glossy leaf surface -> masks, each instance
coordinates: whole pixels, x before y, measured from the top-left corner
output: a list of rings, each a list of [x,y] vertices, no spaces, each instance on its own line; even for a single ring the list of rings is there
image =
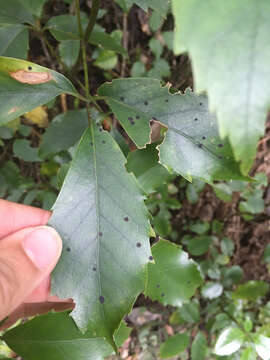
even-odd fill
[[[105,337],[113,344],[113,335],[125,314],[129,312],[138,294],[144,290],[146,264],[151,254],[148,238],[150,227],[147,210],[144,204],[144,199],[138,187],[135,177],[127,173],[124,165],[126,160],[118,146],[110,135],[94,124],[94,130],[88,129],[84,134],[78,146],[75,156],[53,209],[53,215],[48,223],[58,230],[62,237],[64,244],[63,254],[52,275],[52,293],[57,294],[63,298],[72,297],[76,303],[76,307],[71,314],[80,329],[84,331],[88,330],[97,337]]]
[[[61,74],[49,69],[30,62],[13,58],[0,57],[0,106],[1,110],[0,115],[0,125],[4,124],[29,111],[51,100],[61,93],[66,93],[76,95],[77,93],[70,81]]]
[[[18,24],[27,23],[34,24],[34,19],[30,12],[27,9],[22,3],[22,1],[18,0],[11,0],[7,1],[1,2],[0,13],[0,23],[5,24]]]
[[[175,38],[175,50],[177,54],[188,50],[192,60],[195,79],[195,87],[198,92],[208,90],[211,111],[216,112],[222,137],[228,136],[232,145],[237,159],[242,161],[241,168],[246,174],[249,169],[254,158],[259,137],[263,135],[265,122],[270,100],[270,89],[269,85],[270,73],[269,69],[270,47],[266,40],[270,30],[270,26],[267,15],[270,11],[270,4],[268,0],[264,0],[257,2],[253,0],[247,0],[243,8],[242,3],[229,0],[225,2],[212,0],[203,1],[199,0],[172,0],[176,25]]]
[[[194,339],[192,343],[191,350],[191,360],[205,360],[207,352],[207,343],[206,339],[204,335],[201,331],[199,331]]]
[[[76,360],[80,359],[95,360],[103,360],[105,356],[110,355],[113,351],[112,347],[101,337],[95,337],[89,331],[83,334],[79,331],[71,317],[66,312],[60,313],[51,313],[37,317],[34,319],[7,332],[4,336],[5,342],[18,354],[29,360]],[[124,339],[122,335],[124,327],[123,324],[116,335],[117,346],[121,346]]]
[[[264,360],[269,360],[270,358],[270,338],[262,335],[255,335],[255,348],[258,355]]]
[[[236,352],[240,348],[244,341],[245,335],[239,328],[233,327],[228,327],[220,334],[217,340],[217,342],[215,346],[215,352],[217,355],[224,356],[230,355]]]
[[[180,306],[194,295],[195,291],[202,284],[202,279],[196,263],[192,260],[188,259],[188,254],[183,251],[179,246],[165,240],[161,240],[152,247],[152,252],[155,263],[150,263],[148,266],[148,276],[145,294],[153,300],[157,300],[161,302],[165,305]]]
[[[28,50],[28,30],[25,26],[18,24],[13,25],[0,26],[0,55],[3,56],[14,57],[24,59],[26,59]]]
[[[238,164],[234,161],[231,148],[227,141],[221,141],[219,136],[216,118],[209,113],[206,95],[197,96],[189,91],[184,95],[179,93],[171,95],[166,87],[161,87],[158,80],[138,78],[136,79],[121,79],[102,85],[99,89],[99,95],[105,96],[107,102],[125,130],[138,147],[143,147],[150,142],[150,133],[149,120],[157,121],[165,125],[168,129],[163,142],[160,146],[160,162],[190,180],[195,176],[209,182],[221,179],[242,178]]]

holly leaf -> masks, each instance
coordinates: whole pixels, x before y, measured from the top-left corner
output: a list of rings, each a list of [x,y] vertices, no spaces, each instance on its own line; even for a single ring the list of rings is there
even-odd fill
[[[59,313],[50,313],[37,317],[26,323],[18,326],[5,333],[3,337],[8,346],[21,356],[30,360],[36,360],[37,358],[41,360],[55,359],[60,360],[76,360],[85,358],[86,354],[88,360],[103,360],[105,356],[110,355],[113,351],[112,347],[108,344],[104,338],[100,337],[95,337],[89,330],[84,334],[81,333],[72,319],[66,311]],[[125,331],[125,326],[123,322],[116,335],[116,342],[120,347],[125,339],[123,336],[123,328]]]
[[[52,292],[63,298],[72,297],[77,305],[71,314],[81,331],[88,330],[97,337],[104,337],[114,346],[113,335],[125,314],[129,312],[138,294],[144,290],[146,265],[151,254],[148,238],[151,229],[149,223],[147,210],[144,204],[144,198],[139,189],[135,177],[128,173],[125,168],[126,159],[110,134],[93,124],[93,129],[86,130],[78,146],[75,156],[53,209],[53,214],[49,222],[60,234],[63,240],[63,254],[52,275]]]
[[[197,289],[202,283],[202,278],[196,263],[192,260],[188,258],[188,254],[182,250],[182,248],[168,241],[162,239],[152,247],[153,263],[149,263],[148,268],[148,275],[145,295],[149,297],[153,300],[157,300],[161,302],[165,305],[180,306],[191,298]]]
[[[219,135],[216,117],[209,113],[207,97],[203,95],[198,96],[189,91],[185,94],[177,93],[173,95],[169,92],[167,87],[161,87],[159,80],[139,78],[135,79],[119,79],[112,82],[103,84],[99,89],[99,95],[104,96],[106,101],[127,133],[139,148],[150,142],[151,130],[149,126],[149,121],[159,122],[167,128],[165,139],[160,146],[160,160],[162,164],[190,180],[194,177],[200,178],[207,182],[211,182],[214,180],[247,179],[242,176],[238,164],[234,160],[231,147],[227,140],[222,141]]]
[[[187,1],[183,0],[172,0],[176,26],[175,35],[175,54],[188,51],[192,60],[196,91],[200,92],[204,90],[208,91],[211,112],[216,112],[218,120],[220,132],[222,138],[228,137],[232,145],[236,159],[242,161],[241,166],[243,173],[247,173],[251,166],[255,155],[258,140],[264,133],[264,126],[269,105],[270,97],[269,77],[270,73],[269,69],[270,47],[266,40],[270,30],[270,26],[267,16],[270,10],[270,4],[268,0],[258,2],[247,0],[243,8],[242,3],[231,0],[224,2],[209,0],[204,1],[198,0]]]
[[[77,97],[77,92],[69,80],[59,73],[49,69],[30,62],[13,58],[4,57],[0,57],[0,125],[4,124],[33,109],[40,105],[45,104],[60,94],[63,93],[71,94]]]

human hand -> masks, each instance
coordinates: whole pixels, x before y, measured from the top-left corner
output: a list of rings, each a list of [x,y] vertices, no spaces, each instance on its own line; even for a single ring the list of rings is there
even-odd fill
[[[60,300],[55,296],[50,296],[50,274],[59,259],[62,249],[62,242],[60,237],[54,229],[46,225],[51,215],[49,211],[23,205],[12,203],[4,200],[0,200],[0,321],[8,316],[1,329],[9,326],[21,317],[25,317],[49,311],[50,309],[61,310],[67,309],[73,307],[70,300]]]

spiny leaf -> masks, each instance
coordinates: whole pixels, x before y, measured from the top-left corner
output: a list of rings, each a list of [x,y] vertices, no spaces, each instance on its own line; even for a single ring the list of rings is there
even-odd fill
[[[149,120],[157,121],[165,125],[168,129],[164,141],[160,147],[160,162],[189,180],[196,176],[208,182],[215,180],[243,179],[238,164],[234,161],[232,151],[228,141],[219,138],[216,116],[209,114],[207,98],[205,95],[198,96],[189,91],[184,94],[178,93],[173,95],[169,93],[168,88],[160,86],[160,81],[151,79],[138,78],[136,79],[119,79],[103,85],[99,88],[99,94],[105,97],[107,102],[130,137],[138,147],[142,147],[150,141],[150,135]]]
[[[165,240],[160,240],[157,244],[152,247],[153,260],[156,262],[148,264],[148,277],[145,295],[150,297],[153,300],[157,300],[161,302],[165,305],[180,306],[194,295],[195,291],[202,282],[202,278],[196,263],[192,260],[188,259],[188,254],[182,250],[179,246]]]
[[[253,161],[256,152],[256,148],[259,137],[263,135],[266,117],[270,101],[269,70],[270,46],[267,40],[270,29],[268,15],[270,11],[270,2],[266,0],[257,1],[251,0],[245,1],[245,7],[240,1],[230,0],[225,1],[205,0],[172,0],[176,26],[175,37],[175,50],[177,54],[181,52],[188,51],[191,57],[193,66],[196,91],[200,92],[204,90],[208,91],[211,111],[217,113],[220,132],[222,138],[229,137],[237,160],[242,160],[241,167],[243,173],[247,173]]]
[[[30,62],[13,58],[4,57],[0,57],[0,125],[4,124],[29,111],[38,106],[48,102],[61,93],[67,93],[76,96],[77,93],[70,81],[61,74],[49,69]]]
[[[64,298],[72,297],[76,303],[75,309],[71,314],[80,328],[84,331],[88,330],[97,337],[105,337],[113,345],[113,334],[118,327],[124,315],[129,312],[138,294],[143,291],[145,280],[145,269],[151,255],[148,237],[150,230],[147,211],[144,202],[144,198],[139,189],[134,176],[128,174],[124,166],[126,160],[121,151],[111,136],[100,128],[93,125],[94,129],[89,129],[84,133],[56,203],[49,224],[57,229],[62,237],[64,245],[63,254],[52,276],[52,292]]]

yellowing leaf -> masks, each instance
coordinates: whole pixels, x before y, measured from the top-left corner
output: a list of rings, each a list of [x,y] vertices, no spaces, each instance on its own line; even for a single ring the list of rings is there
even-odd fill
[[[44,106],[38,106],[38,107],[34,109],[29,112],[28,112],[23,116],[32,124],[34,124],[41,128],[45,128],[48,127],[48,116],[47,111],[46,111]]]

